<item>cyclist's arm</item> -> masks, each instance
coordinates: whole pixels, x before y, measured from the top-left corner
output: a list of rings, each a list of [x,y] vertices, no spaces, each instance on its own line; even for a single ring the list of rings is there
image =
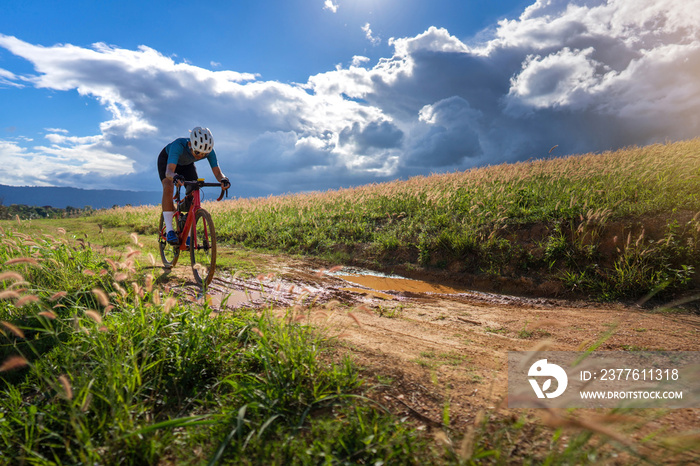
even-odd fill
[[[218,167],[218,162],[216,152],[213,148],[212,150],[207,156],[210,166],[213,169]]]
[[[168,163],[166,167],[165,177],[171,180],[174,178],[174,177],[177,164],[173,163]]]
[[[175,177],[175,172],[177,165],[176,163],[168,163],[166,167],[165,177],[173,181],[174,175]]]
[[[212,172],[216,179],[220,182],[225,176],[222,172],[220,168],[218,166],[212,168]]]

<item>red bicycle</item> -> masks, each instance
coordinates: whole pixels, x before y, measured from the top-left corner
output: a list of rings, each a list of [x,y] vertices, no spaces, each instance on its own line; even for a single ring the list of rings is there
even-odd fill
[[[174,198],[176,205],[173,221],[173,225],[180,241],[179,246],[173,246],[166,242],[166,230],[163,218],[161,214],[159,229],[159,248],[164,267],[170,269],[176,265],[181,251],[190,251],[191,265],[196,283],[205,288],[211,283],[214,275],[216,263],[216,235],[213,221],[210,213],[201,207],[200,188],[205,187],[221,187],[221,183],[206,183],[202,178],[195,181],[185,181],[186,193],[184,199],[180,199],[180,186],[178,186]],[[223,198],[227,190],[222,188],[218,201]]]

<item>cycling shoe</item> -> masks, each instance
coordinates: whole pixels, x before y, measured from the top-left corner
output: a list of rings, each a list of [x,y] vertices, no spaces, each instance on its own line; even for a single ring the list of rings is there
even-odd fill
[[[170,245],[177,246],[179,245],[179,239],[176,232],[172,230],[167,233],[166,240]]]

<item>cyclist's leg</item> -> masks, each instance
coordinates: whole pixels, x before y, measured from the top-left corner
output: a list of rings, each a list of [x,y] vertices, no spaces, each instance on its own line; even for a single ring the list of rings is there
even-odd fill
[[[173,221],[174,212],[173,195],[174,188],[172,180],[168,179],[165,175],[167,167],[167,161],[168,155],[165,147],[160,153],[158,157],[157,166],[162,185],[162,215],[169,243],[174,245],[178,242],[174,232]]]
[[[174,187],[172,181],[165,177],[167,166],[167,161],[168,155],[164,147],[158,157],[157,166],[160,179],[163,187],[162,204],[162,212],[170,211],[174,211],[173,196]]]

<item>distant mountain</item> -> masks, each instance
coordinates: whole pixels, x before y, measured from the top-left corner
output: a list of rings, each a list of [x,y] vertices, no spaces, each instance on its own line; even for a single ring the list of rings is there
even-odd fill
[[[54,187],[17,187],[0,185],[0,204],[7,206],[14,204],[22,204],[32,206],[49,206],[57,208],[65,208],[69,206],[80,208],[90,206],[95,209],[110,208],[115,205],[122,206],[129,204],[134,206],[141,205],[158,205],[161,201],[162,192],[140,191],[105,190],[88,190],[76,188]]]

